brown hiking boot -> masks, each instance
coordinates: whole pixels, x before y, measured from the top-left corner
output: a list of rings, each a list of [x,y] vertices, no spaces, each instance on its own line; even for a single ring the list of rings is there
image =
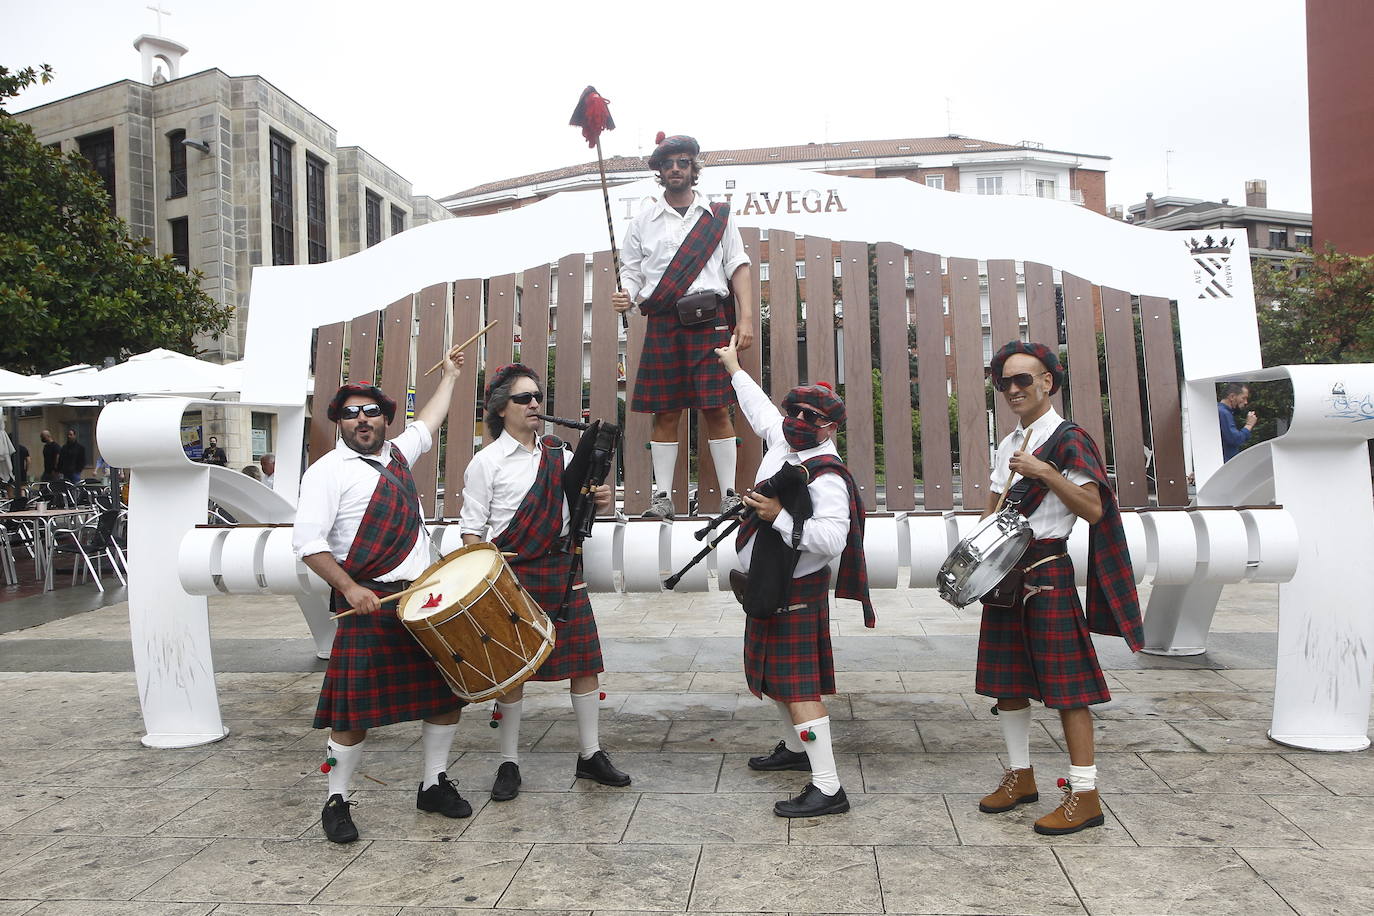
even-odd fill
[[[1059,779],[1059,786],[1064,794],[1063,800],[1055,810],[1037,820],[1034,825],[1035,832],[1047,835],[1063,835],[1077,832],[1085,828],[1102,825],[1105,820],[1101,807],[1097,789],[1078,791],[1074,791],[1067,779]]]
[[[1022,769],[1006,769],[998,789],[980,800],[979,810],[986,813],[999,813],[1011,810],[1021,804],[1038,802],[1038,790],[1035,784],[1033,766]]]

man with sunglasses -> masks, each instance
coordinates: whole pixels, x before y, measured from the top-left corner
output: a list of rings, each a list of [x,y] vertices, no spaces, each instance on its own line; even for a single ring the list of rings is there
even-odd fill
[[[523,364],[510,364],[491,372],[484,398],[485,421],[493,439],[475,454],[465,473],[460,529],[465,545],[486,539],[510,555],[509,564],[523,586],[556,623],[555,649],[530,678],[537,681],[567,681],[578,733],[579,750],[573,776],[616,787],[628,786],[632,778],[615,767],[599,743],[600,673],[604,670],[596,622],[585,586],[573,589],[565,615],[560,613],[575,558],[563,549],[562,538],[568,533],[569,517],[563,474],[571,453],[556,436],[538,436],[543,422],[538,415],[543,399],[538,374]],[[508,801],[517,797],[522,780],[519,767],[519,742],[523,705],[522,684],[497,699],[492,720],[498,727],[501,758],[490,794],[494,802]],[[602,510],[612,507],[611,486],[602,484],[596,492],[595,500]]]
[[[1029,756],[1030,698],[1058,710],[1070,756],[1069,777],[1057,782],[1063,793],[1059,806],[1033,824],[1035,832],[1050,835],[1070,834],[1105,822],[1096,787],[1092,715],[1089,706],[1111,700],[1090,633],[1123,636],[1133,653],[1142,646],[1141,616],[1120,513],[1096,444],[1080,426],[1060,419],[1050,399],[1062,386],[1065,374],[1054,352],[1042,344],[1014,341],[1001,348],[991,361],[992,381],[1021,422],[1000,444],[994,457],[990,491],[996,495],[1006,491],[1013,476],[1019,479],[1008,492],[1008,502],[1026,517],[1034,539],[1018,564],[1023,577],[1010,608],[984,603],[978,651],[975,692],[993,698],[1008,755],[999,788],[979,801],[984,813],[1002,813],[1040,798]],[[1087,614],[1080,603],[1066,540],[1079,517],[1089,523]]]
[[[679,424],[682,410],[700,409],[707,429],[709,451],[723,495],[721,513],[729,512],[740,504],[735,490],[736,438],[729,408],[734,398],[729,380],[712,353],[731,339],[732,328],[739,350],[749,349],[754,340],[754,304],[750,260],[726,204],[712,204],[694,189],[701,175],[700,145],[690,136],[665,137],[661,132],[648,162],[664,192],[631,220],[621,252],[621,289],[611,296],[613,307],[623,315],[635,304],[647,318],[644,342],[630,406],[634,412],[654,414],[650,445],[654,481],[652,501],[645,517],[674,518],[671,490],[678,456]],[[716,318],[687,326],[680,314],[679,303],[700,295],[716,310]]]
[[[331,610],[353,609],[356,613],[340,618],[316,712],[314,727],[331,729],[322,771],[328,775],[327,799],[322,815],[322,829],[331,842],[348,843],[359,838],[347,798],[369,728],[422,718],[423,773],[416,799],[417,809],[459,819],[473,812],[446,774],[462,704],[433,662],[393,612],[381,610],[379,598],[404,589],[431,564],[431,549],[410,465],[433,445],[434,436],[446,417],[464,357],[456,347],[449,351],[434,397],[417,412],[415,421],[393,440],[386,439],[387,425],[395,419],[396,402],[371,384],[348,384],[339,388],[327,407],[327,416],[338,424],[341,438],[334,449],[321,457],[303,474],[293,536],[296,555],[331,586]]]
[[[742,497],[749,510],[735,539],[740,565],[750,579],[744,587],[747,615],[744,642],[744,663],[747,685],[755,697],[769,696],[777,706],[783,737],[770,754],[751,758],[747,766],[758,771],[809,770],[810,780],[796,797],[775,803],[774,814],[788,818],[811,817],[848,812],[849,804],[839,777],[831,741],[830,721],[822,696],[836,692],[829,622],[830,564],[839,557],[836,595],[861,602],[866,627],[875,626],[863,551],[864,507],[856,483],[840,458],[833,439],[846,414],[844,403],[827,383],[799,386],[787,392],[780,411],[739,365],[735,341],[715,351],[732,381],[741,411],[767,448],[755,476],[759,483]],[[765,495],[763,483],[774,481],[786,464],[802,467],[807,486]],[[785,577],[788,585],[775,605],[757,607],[765,585]]]

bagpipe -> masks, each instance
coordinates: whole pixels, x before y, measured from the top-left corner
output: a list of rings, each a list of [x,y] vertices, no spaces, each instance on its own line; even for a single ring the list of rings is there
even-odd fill
[[[585,432],[563,472],[563,489],[569,505],[569,530],[562,546],[563,552],[573,555],[567,586],[555,617],[557,621],[566,621],[570,600],[582,568],[582,543],[590,534],[596,515],[596,491],[614,471],[616,450],[621,446],[622,431],[619,426],[598,420],[587,422],[540,414],[538,419]]]

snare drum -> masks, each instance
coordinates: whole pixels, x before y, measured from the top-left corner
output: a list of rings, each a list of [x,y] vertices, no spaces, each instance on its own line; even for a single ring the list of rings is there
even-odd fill
[[[402,622],[432,658],[457,695],[470,702],[478,702],[504,695],[532,676],[553,650],[556,630],[546,614],[521,586],[499,550],[490,543],[481,542],[460,548],[429,568],[416,582],[437,581],[433,586],[404,598],[397,612]]]
[[[984,596],[1006,576],[1025,553],[1032,539],[1030,524],[1013,506],[1006,506],[1002,511],[984,518],[951,552],[942,565],[937,575],[937,584],[940,597],[955,606],[961,608]]]

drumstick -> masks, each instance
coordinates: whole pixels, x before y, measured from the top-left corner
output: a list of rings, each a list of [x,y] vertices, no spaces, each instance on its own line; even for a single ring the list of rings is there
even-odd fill
[[[460,351],[464,349],[488,331],[498,323],[500,319],[494,319],[471,337],[455,348],[449,348],[451,353],[453,349],[461,350]],[[448,357],[447,356],[433,366],[424,374],[426,377],[443,366]]]
[[[380,598],[379,603],[386,603],[394,601],[438,584],[438,580],[433,580],[419,585],[415,585],[409,588]],[[330,620],[336,620],[342,617],[358,613],[357,609],[348,609],[337,614],[331,616]]]
[[[998,502],[993,514],[1000,513],[1012,483],[1015,477],[1015,473],[1010,473],[1007,483],[999,497]],[[1031,430],[1027,427],[1020,445],[1017,451],[1024,451],[1031,434]]]

